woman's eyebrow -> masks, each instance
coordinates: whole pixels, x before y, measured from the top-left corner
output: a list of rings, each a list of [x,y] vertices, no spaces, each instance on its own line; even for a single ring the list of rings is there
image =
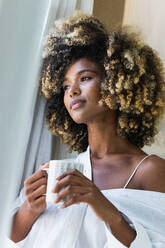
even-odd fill
[[[89,69],[86,69],[79,71],[78,74],[81,74],[85,72],[91,72],[97,74],[97,72],[93,70]]]

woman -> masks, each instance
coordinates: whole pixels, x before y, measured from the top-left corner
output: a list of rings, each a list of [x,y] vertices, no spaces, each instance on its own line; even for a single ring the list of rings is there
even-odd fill
[[[45,197],[47,179],[43,168],[50,165],[46,164],[25,181],[24,188],[25,195],[21,194],[13,211],[14,215],[11,233],[11,239],[21,247],[55,247],[60,248],[101,247],[141,247],[145,248],[154,247],[161,248],[165,246],[165,198],[164,194],[165,190],[164,176],[165,172],[165,161],[154,154],[148,155],[140,149],[144,146],[152,143],[157,132],[157,126],[163,114],[165,107],[165,85],[162,62],[154,50],[142,42],[138,35],[125,28],[108,33],[100,21],[93,17],[81,14],[76,14],[71,18],[61,21],[57,21],[47,37],[43,57],[43,64],[40,79],[40,91],[48,99],[47,118],[50,130],[61,138],[62,142],[69,145],[70,149],[80,153],[75,160],[83,163],[85,168],[83,174],[76,170],[69,171],[58,178],[58,183],[54,191],[59,196],[54,204],[46,206]],[[56,203],[68,194],[75,194],[72,198],[63,204],[62,209],[57,208]]]

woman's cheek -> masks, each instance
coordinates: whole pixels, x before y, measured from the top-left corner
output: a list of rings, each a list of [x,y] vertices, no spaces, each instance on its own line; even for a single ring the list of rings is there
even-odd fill
[[[67,98],[64,94],[64,106],[67,108],[65,109],[69,110],[67,102]],[[68,112],[69,112],[70,111],[68,111]]]

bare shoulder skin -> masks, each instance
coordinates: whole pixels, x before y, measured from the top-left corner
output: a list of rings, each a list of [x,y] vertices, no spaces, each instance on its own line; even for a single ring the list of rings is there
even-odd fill
[[[144,166],[139,167],[139,177],[141,174],[141,178],[138,179],[141,181],[143,189],[145,190],[149,190],[154,191],[165,193],[165,159],[161,158],[156,155],[151,155],[146,161],[144,165]]]
[[[96,185],[100,188],[100,190],[116,188],[123,188],[126,183],[132,174],[134,170],[141,160],[148,155],[142,152],[138,154],[117,154],[109,155],[106,157],[101,159],[91,158],[93,180]],[[126,188],[130,189],[147,190],[159,192],[165,192],[165,160],[155,155],[151,155],[143,161],[128,184]]]

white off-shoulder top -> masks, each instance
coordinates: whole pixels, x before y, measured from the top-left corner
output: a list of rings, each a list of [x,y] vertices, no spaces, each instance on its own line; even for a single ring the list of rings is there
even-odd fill
[[[46,210],[36,221],[33,225],[30,232],[25,239],[15,244],[14,242],[10,241],[11,246],[13,242],[13,247],[28,248],[124,248],[125,246],[114,237],[108,225],[97,217],[88,204],[84,203],[76,204],[63,209],[57,208],[56,204],[48,204]],[[135,229],[137,234],[135,239],[130,246],[132,248],[165,248],[165,194],[157,192],[151,191],[128,189],[126,187],[140,165],[144,161],[141,161],[137,166],[123,188],[117,189],[111,189],[101,190],[105,197],[116,206],[130,226]],[[83,174],[92,181],[92,172],[90,158],[90,151],[88,146],[87,151],[80,154],[75,160],[84,164],[84,169]],[[25,196],[22,190],[12,209],[12,215],[16,212],[25,199]],[[146,156],[143,160],[147,158]]]

